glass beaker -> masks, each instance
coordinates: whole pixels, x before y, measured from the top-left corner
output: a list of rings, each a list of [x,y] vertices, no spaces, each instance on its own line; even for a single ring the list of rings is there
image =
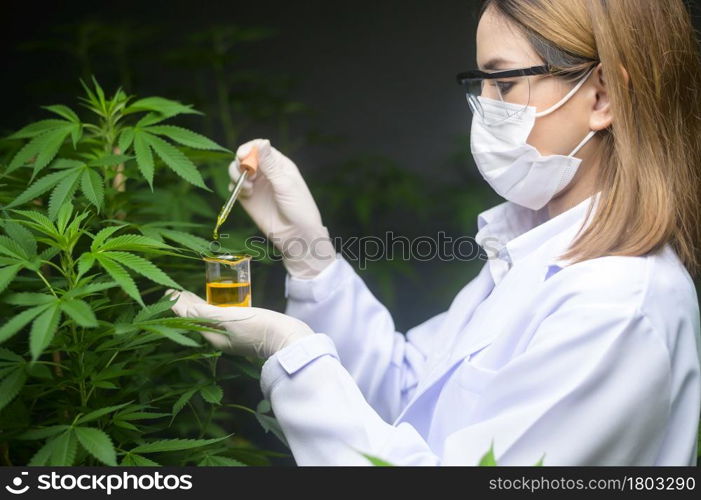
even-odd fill
[[[206,299],[209,304],[225,307],[238,306],[251,306],[251,284],[250,265],[251,255],[234,255],[224,254],[204,258],[206,269]]]

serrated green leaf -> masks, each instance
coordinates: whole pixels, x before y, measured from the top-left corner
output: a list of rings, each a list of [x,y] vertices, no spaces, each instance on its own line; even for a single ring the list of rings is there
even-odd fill
[[[76,437],[71,429],[53,438],[55,442],[51,452],[50,465],[55,466],[72,466],[75,459],[77,448],[77,444]]]
[[[30,460],[27,465],[30,466],[43,466],[48,465],[50,459],[53,452],[53,448],[56,443],[55,439],[49,439],[33,456]]]
[[[98,323],[94,313],[90,307],[85,301],[78,299],[61,300],[61,310],[64,312],[80,326],[85,327],[94,327],[98,326]]]
[[[138,373],[137,369],[124,369],[126,362],[112,364],[112,365],[103,369],[99,373],[91,375],[91,378],[95,380],[105,380],[133,374]]]
[[[194,340],[184,335],[183,334],[184,330],[175,329],[161,325],[141,325],[142,329],[159,334],[181,345],[192,347],[201,347],[201,345]]]
[[[134,412],[132,413],[120,414],[114,417],[120,420],[141,420],[162,418],[167,416],[171,416],[171,413],[161,413],[139,412]]]
[[[7,363],[1,363],[0,365],[4,365],[0,368],[0,380],[7,376],[12,372],[18,368],[14,365],[10,363],[9,367]]]
[[[377,466],[394,466],[393,464],[387,461],[375,456],[369,454],[363,453],[361,453],[372,465]]]
[[[28,306],[33,306],[47,304],[56,300],[56,297],[50,294],[31,292],[23,292],[21,293],[16,293],[8,295],[5,299],[5,302],[13,305]]]
[[[138,323],[145,320],[148,320],[166,311],[170,310],[177,300],[171,300],[166,297],[158,302],[148,305],[146,308],[142,309],[134,316],[133,321],[134,323]]]
[[[105,242],[103,244],[92,249],[95,252],[102,252],[120,250],[137,250],[143,250],[169,248],[172,249],[173,247],[169,245],[147,237],[142,235],[134,234],[125,234],[112,238]]]
[[[81,174],[79,170],[73,171],[58,183],[53,190],[49,200],[48,215],[49,219],[55,220],[58,215],[59,210],[67,203],[71,203],[73,195],[78,187],[78,182]]]
[[[201,112],[194,110],[191,106],[182,104],[182,103],[160,97],[148,97],[137,100],[125,109],[124,113],[127,114],[140,111],[154,111],[167,117],[175,116],[179,114],[202,114]]]
[[[212,385],[205,386],[200,389],[200,393],[204,400],[209,403],[214,404],[220,404],[223,397],[223,391],[221,387],[216,384],[210,384]]]
[[[86,163],[80,160],[65,158],[58,158],[54,161],[53,161],[50,168],[55,169],[85,168],[86,167]]]
[[[178,451],[206,446],[227,439],[234,434],[230,434],[219,438],[207,439],[172,439],[162,440],[140,445],[130,450],[133,453],[150,453],[161,452]]]
[[[3,292],[12,281],[16,275],[22,268],[22,264],[15,264],[0,268],[0,292]]]
[[[35,440],[44,439],[49,437],[54,436],[64,431],[70,427],[67,425],[55,425],[47,427],[28,430],[21,434],[15,437],[16,439],[23,440]]]
[[[161,235],[187,248],[197,252],[203,252],[207,253],[211,252],[209,241],[203,238],[180,231],[168,229],[158,229]]]
[[[106,109],[107,108],[106,103],[106,99],[105,94],[102,88],[99,84],[93,74],[92,79],[96,94],[102,107],[102,109]]]
[[[102,254],[117,261],[122,265],[127,267],[155,282],[176,289],[183,289],[180,285],[173,280],[157,266],[142,257],[127,252],[119,251],[109,251]]]
[[[24,358],[18,354],[8,349],[4,348],[0,348],[0,360],[12,361],[15,362],[22,363],[24,362]]]
[[[88,165],[95,166],[113,166],[118,165],[132,159],[132,157],[127,155],[119,154],[108,154],[98,158],[90,161]]]
[[[82,446],[92,455],[99,460],[107,465],[116,466],[116,453],[110,437],[103,431],[95,428],[83,427],[75,427],[74,432]]]
[[[61,116],[71,122],[80,122],[78,115],[71,109],[67,106],[58,104],[60,105],[56,105],[42,106],[41,107]]]
[[[234,466],[238,467],[247,465],[239,461],[232,458],[213,455],[207,455],[197,464],[200,466],[220,466],[227,467]]]
[[[97,97],[93,92],[87,85],[81,77],[79,80],[88,98],[84,98],[84,102],[87,102],[92,110],[99,114],[101,110],[100,102]]]
[[[70,170],[61,170],[49,174],[39,179],[7,205],[6,208],[11,208],[25,203],[38,197],[53,187],[73,172]]]
[[[99,231],[95,236],[91,245],[91,251],[96,251],[104,242],[108,238],[114,233],[120,229],[124,227],[124,225],[118,225],[106,227]]]
[[[493,441],[492,441],[489,449],[481,458],[477,466],[497,466],[497,464],[494,453],[493,448]]]
[[[70,199],[64,203],[61,204],[57,212],[56,227],[60,234],[65,234],[68,223],[73,212],[73,205]],[[75,186],[77,189],[77,181]]]
[[[43,351],[51,342],[56,332],[61,314],[59,307],[57,307],[57,303],[53,303],[34,320],[30,333],[29,341],[30,345],[30,350],[33,361],[39,358]]]
[[[12,239],[4,235],[0,235],[0,255],[6,255],[15,259],[24,260],[28,259],[29,256],[21,245]]]
[[[101,417],[108,414],[120,409],[130,404],[131,402],[130,400],[129,402],[98,409],[91,412],[79,418],[76,422],[78,424],[82,424],[90,422],[96,420]]]
[[[56,227],[52,221],[42,213],[32,210],[22,210],[16,209],[12,211],[28,218],[32,222],[26,221],[21,222],[32,227],[38,231],[55,238],[60,236]]]
[[[6,234],[23,248],[28,256],[35,256],[37,252],[37,244],[33,234],[23,226],[16,222],[7,220],[3,225]]]
[[[122,130],[119,136],[118,143],[118,147],[121,152],[125,153],[130,146],[132,145],[134,137],[134,129],[131,127],[126,127],[122,129]]]
[[[33,363],[35,364],[26,364],[26,371],[29,377],[40,378],[48,380],[52,380],[54,378],[51,371],[46,364]]]
[[[136,432],[141,432],[138,427],[126,421],[120,420],[114,420],[113,423],[114,426],[130,430]]]
[[[170,125],[155,125],[147,128],[149,133],[165,136],[177,143],[196,149],[207,150],[215,150],[227,152],[232,152],[202,135],[181,127]]]
[[[270,401],[266,399],[262,399],[257,405],[256,408],[256,412],[259,413],[263,414],[268,412],[272,409]]]
[[[17,368],[17,369],[4,378],[0,382],[0,410],[3,408],[14,399],[26,382],[27,374],[23,368]]]
[[[124,457],[120,464],[120,465],[125,466],[161,466],[161,464],[140,455],[131,453],[127,453]]]
[[[13,157],[5,172],[9,173],[28,163],[30,159],[31,159],[37,155],[43,146],[43,141],[42,137],[48,133],[57,129],[53,128],[45,130],[39,134],[36,135],[19,150]]]
[[[94,386],[99,388],[106,389],[118,389],[119,387],[115,384],[111,382],[105,381],[98,381],[93,383]]]
[[[38,140],[41,145],[36,159],[34,163],[32,178],[52,161],[58,152],[61,146],[76,125],[72,124],[68,124],[68,126],[50,130],[34,138],[33,140]]]
[[[35,137],[35,136],[52,129],[66,126],[66,120],[51,119],[47,119],[31,123],[6,138],[9,139],[25,139]]]
[[[145,115],[141,117],[135,125],[136,128],[141,128],[150,126],[168,119],[168,116],[158,113],[154,112],[150,112]]]
[[[197,391],[197,388],[191,389],[184,393],[177,399],[173,405],[172,410],[172,418],[174,418],[184,407],[189,401],[192,397]]]
[[[88,200],[97,208],[98,212],[101,210],[104,199],[104,185],[102,177],[97,172],[92,169],[86,169],[81,176],[81,190]]]
[[[82,254],[79,258],[77,262],[78,268],[78,278],[82,277],[93,265],[95,261],[95,256],[91,253],[86,253],[88,252]]]
[[[94,283],[78,287],[70,290],[64,294],[63,298],[76,298],[83,297],[112,288],[118,286],[117,282],[110,281],[104,282]],[[87,255],[95,259],[92,255],[87,253],[82,255]]]
[[[211,191],[204,182],[201,175],[192,161],[183,153],[175,147],[157,136],[145,133],[140,134],[149,146],[150,145],[163,162],[177,174],[184,179],[194,185],[206,190]]]
[[[43,250],[38,254],[38,258],[41,259],[45,260],[49,260],[56,256],[56,255],[62,251],[58,248],[54,247],[47,247],[47,248]]]
[[[257,413],[256,412],[255,416],[262,428],[267,432],[271,432],[284,444],[289,447],[288,443],[277,420],[273,417]]]
[[[18,331],[51,306],[51,304],[46,304],[27,309],[11,318],[0,327],[0,343],[5,341],[17,333]]]
[[[102,266],[127,294],[139,303],[143,308],[145,306],[136,285],[125,269],[120,265],[108,258],[103,258],[99,253],[96,257],[98,261]]]
[[[78,145],[78,143],[82,137],[83,131],[83,127],[80,123],[78,125],[72,128],[71,131],[71,138],[72,144],[74,149],[77,149]]]
[[[152,189],[153,189],[154,163],[152,153],[149,145],[142,135],[143,134],[137,132],[133,134],[133,142],[137,165],[140,171]]]
[[[216,325],[218,321],[205,318],[196,318],[168,317],[143,321],[139,324],[140,326],[151,325],[162,325],[186,330],[201,331],[206,331],[223,335],[227,335],[227,331],[220,328],[215,328],[200,324],[202,322],[208,322]]]

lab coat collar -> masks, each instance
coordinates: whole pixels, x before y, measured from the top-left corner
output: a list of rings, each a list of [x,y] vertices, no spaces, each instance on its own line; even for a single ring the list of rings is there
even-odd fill
[[[568,265],[572,262],[559,257],[564,253],[573,241],[582,226],[591,222],[593,213],[586,222],[584,218],[589,204],[594,202],[594,210],[598,205],[601,196],[599,191],[566,211],[548,220],[547,206],[537,210],[528,209],[509,201],[502,203],[478,214],[478,232],[475,239],[485,250],[489,259],[501,259],[506,261],[505,265],[509,267],[536,250],[542,252],[545,260],[546,277]],[[496,277],[495,282],[499,281],[500,277]]]

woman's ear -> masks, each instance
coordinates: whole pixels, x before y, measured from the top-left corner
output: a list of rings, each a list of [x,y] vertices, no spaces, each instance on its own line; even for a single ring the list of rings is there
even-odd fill
[[[590,130],[602,130],[608,128],[611,124],[613,119],[611,107],[609,88],[603,74],[602,64],[600,62],[592,73],[595,92],[595,99],[590,119]],[[624,78],[627,78],[627,74],[624,69]]]

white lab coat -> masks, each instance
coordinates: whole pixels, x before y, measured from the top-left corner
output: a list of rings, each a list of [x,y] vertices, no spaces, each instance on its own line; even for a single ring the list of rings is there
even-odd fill
[[[260,384],[285,435],[298,465],[369,465],[361,451],[399,465],[476,465],[492,444],[499,465],[533,465],[544,456],[544,465],[695,465],[701,393],[700,370],[699,306],[693,281],[670,246],[644,257],[608,256],[573,264],[556,259],[572,241],[594,196],[548,221],[543,210],[535,212],[507,201],[479,214],[477,239],[490,257],[477,276],[458,293],[448,309],[403,334],[396,331],[391,316],[342,255],[313,280],[286,278],[287,314],[304,320],[317,333],[294,342],[270,357],[263,365]]]

